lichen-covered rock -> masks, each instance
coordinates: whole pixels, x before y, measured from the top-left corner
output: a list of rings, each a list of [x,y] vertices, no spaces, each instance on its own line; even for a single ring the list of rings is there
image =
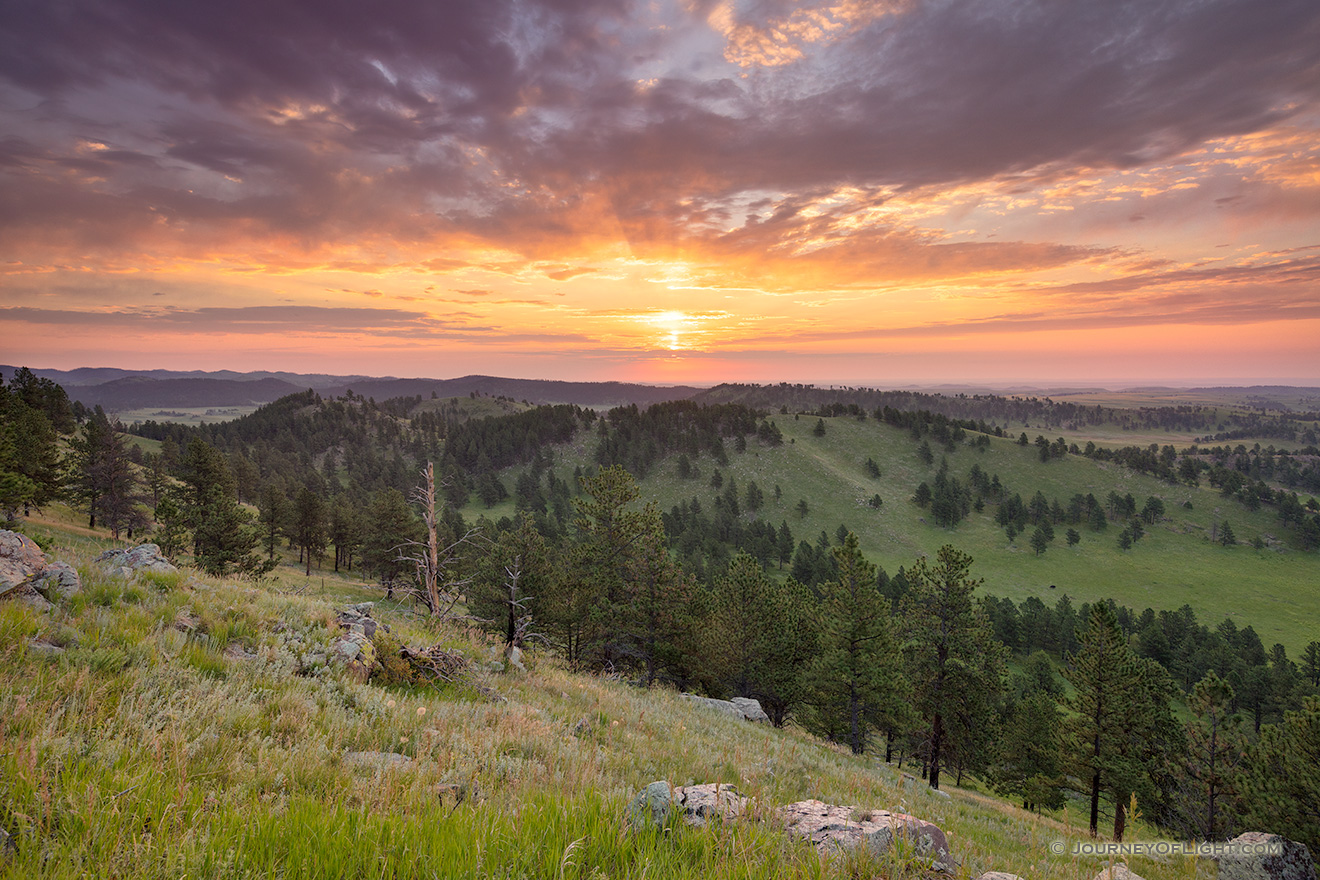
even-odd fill
[[[632,827],[637,828],[650,824],[662,825],[666,822],[674,808],[674,788],[668,781],[655,781],[644,787],[630,803],[628,809],[629,820]]]
[[[47,565],[47,557],[38,545],[25,535],[8,530],[0,530],[0,597],[22,587],[38,577]]]
[[[715,783],[675,787],[666,781],[656,781],[643,788],[629,805],[629,821],[634,828],[650,824],[660,825],[667,821],[671,814],[679,814],[687,824],[699,826],[714,818],[731,819],[741,815],[747,807],[748,799],[739,794],[732,785]]]
[[[977,880],[1024,880],[1017,875],[1004,872],[994,871],[986,872],[978,876]]]
[[[55,602],[72,597],[82,591],[82,585],[80,575],[74,567],[64,562],[54,562],[47,565],[33,583],[33,587],[47,600]]]
[[[945,833],[938,826],[909,815],[881,810],[860,811],[854,807],[832,805],[816,800],[807,800],[782,807],[779,812],[790,834],[808,841],[818,848],[826,850],[849,850],[863,845],[876,855],[884,853],[900,838],[906,838],[919,854],[929,858],[933,867],[944,872],[952,872],[955,866]]]
[[[1307,846],[1270,833],[1260,832],[1247,832],[1228,842],[1229,852],[1216,857],[1219,880],[1316,880],[1315,864]]]
[[[179,571],[162,553],[158,545],[151,543],[145,543],[129,549],[115,549],[104,551],[94,560],[96,564],[111,574],[118,574],[125,577],[131,577],[141,571],[165,573],[171,573]]]
[[[1116,863],[1104,869],[1095,876],[1092,880],[1144,880],[1138,875],[1129,869],[1127,865],[1122,863]]]

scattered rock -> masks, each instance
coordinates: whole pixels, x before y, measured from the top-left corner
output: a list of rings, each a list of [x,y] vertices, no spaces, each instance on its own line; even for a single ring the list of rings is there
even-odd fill
[[[130,577],[142,571],[170,573],[179,571],[161,552],[159,546],[153,543],[145,543],[129,549],[115,549],[104,551],[93,561],[109,573]]]
[[[337,616],[337,623],[346,633],[333,645],[330,656],[332,660],[345,664],[360,680],[366,681],[376,665],[377,653],[372,639],[379,628],[389,633],[388,627],[379,623],[370,615],[375,603],[365,602],[347,606]]]
[[[713,818],[734,819],[747,809],[748,799],[738,793],[733,786],[726,784],[703,784],[674,787],[669,781],[656,781],[645,787],[629,805],[629,823],[636,828],[649,824],[663,825],[672,814],[678,814],[688,825],[701,826]]]
[[[38,576],[47,567],[47,557],[38,545],[25,535],[8,530],[0,530],[0,597],[23,586]]]
[[[374,602],[365,602],[347,606],[338,614],[337,621],[340,626],[349,632],[363,635],[368,639],[374,638],[377,628],[383,628],[385,632],[390,632],[389,628],[371,617],[371,612],[374,607]]]
[[[375,751],[346,752],[344,758],[347,763],[374,768],[379,771],[394,769],[408,769],[412,763],[412,757],[396,753]]]
[[[1017,875],[1004,872],[994,871],[980,874],[977,880],[1024,880]]]
[[[0,864],[2,864],[15,854],[17,850],[16,844],[12,836],[4,828],[0,828]]]
[[[528,671],[522,660],[522,650],[515,645],[510,645],[505,654],[507,660],[511,668],[524,673]]]
[[[367,680],[376,661],[376,653],[374,645],[368,637],[361,633],[349,632],[335,643],[332,650],[331,659],[344,664],[363,681]]]
[[[1096,874],[1093,880],[1144,880],[1140,876],[1130,870],[1125,863],[1116,863]]]
[[[731,700],[721,700],[704,697],[688,693],[680,693],[681,697],[693,702],[722,712],[738,719],[769,723],[769,719],[757,700],[746,698],[735,698]]]
[[[52,656],[64,653],[64,648],[43,639],[35,638],[30,638],[28,644],[28,651],[34,653]]]
[[[1242,851],[1220,855],[1214,859],[1218,864],[1218,877],[1222,880],[1315,880],[1317,875],[1310,851],[1306,845],[1267,832],[1247,832],[1227,842],[1234,848]],[[1267,850],[1276,850],[1278,854],[1269,854]]]
[[[938,826],[909,815],[879,810],[860,812],[853,807],[830,805],[817,800],[808,800],[782,807],[779,812],[791,835],[805,839],[820,849],[846,850],[865,845],[874,855],[887,851],[899,837],[905,837],[913,843],[917,852],[931,859],[933,867],[943,872],[952,872],[955,867],[946,836]]]
[[[14,597],[16,601],[22,602],[28,605],[38,612],[45,612],[49,611],[55,607],[53,604],[35,590],[30,587],[24,587],[9,594]]]
[[[82,591],[81,577],[74,567],[64,562],[54,562],[47,565],[32,584],[35,590],[48,600],[54,602],[71,597]]]
[[[731,785],[717,783],[684,786],[676,789],[677,805],[688,824],[700,826],[705,824],[709,819],[717,817],[722,820],[734,819],[746,810],[749,799],[743,796]]]

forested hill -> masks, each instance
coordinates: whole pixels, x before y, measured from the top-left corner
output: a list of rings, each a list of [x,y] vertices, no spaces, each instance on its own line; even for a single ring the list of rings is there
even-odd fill
[[[924,411],[953,419],[983,422],[992,428],[1030,425],[1059,430],[1076,430],[1087,426],[1110,425],[1126,430],[1153,429],[1203,433],[1207,442],[1254,436],[1316,444],[1320,412],[1286,410],[1263,398],[1247,398],[1253,408],[1200,404],[1118,407],[1033,396],[1006,396],[992,393],[948,394],[910,390],[885,390],[863,387],[819,387],[809,384],[760,385],[735,383],[718,385],[697,393],[691,398],[700,403],[735,403],[754,408],[783,412],[810,412],[825,416],[855,415],[892,410],[902,412]]]
[[[470,375],[458,378],[440,380],[423,378],[403,379],[374,379],[320,389],[325,396],[339,396],[350,390],[360,395],[381,400],[412,396],[448,398],[475,395],[508,398],[533,404],[568,404],[597,408],[630,405],[647,406],[659,402],[690,398],[701,389],[687,386],[670,387],[618,382],[577,382]]]

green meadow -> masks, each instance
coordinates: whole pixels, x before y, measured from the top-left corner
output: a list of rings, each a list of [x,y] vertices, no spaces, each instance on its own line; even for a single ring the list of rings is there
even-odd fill
[[[869,419],[827,418],[824,437],[813,436],[817,416],[772,415],[784,435],[784,445],[773,449],[750,440],[745,453],[730,451],[721,475],[736,480],[741,493],[754,480],[766,495],[765,507],[756,514],[776,524],[787,520],[796,540],[815,541],[823,531],[833,540],[840,524],[857,533],[867,557],[891,573],[948,543],[975,557],[974,575],[985,579],[984,592],[1020,601],[1034,595],[1051,605],[1066,592],[1076,604],[1108,598],[1135,608],[1176,609],[1187,603],[1211,627],[1226,617],[1255,628],[1267,646],[1282,642],[1293,657],[1320,634],[1320,557],[1297,550],[1269,507],[1253,512],[1207,486],[1172,485],[1115,464],[1070,455],[1042,464],[1035,446],[994,437],[984,452],[962,444],[949,453],[934,443],[935,463],[925,466],[909,433]],[[1099,533],[1079,525],[1080,544],[1068,548],[1061,526],[1048,550],[1038,557],[1028,543],[1030,532],[1010,543],[993,518],[993,503],[949,529],[933,525],[928,513],[910,500],[919,482],[933,480],[943,455],[953,476],[965,481],[974,463],[1028,501],[1037,490],[1066,506],[1074,493],[1093,494],[1103,503],[1110,491],[1134,496],[1139,508],[1150,495],[1163,499],[1166,513],[1130,551],[1118,548],[1119,522]],[[655,501],[663,511],[694,496],[708,509],[716,494],[709,480],[717,465],[709,456],[696,460],[697,475],[681,480],[676,458],[671,455],[640,481],[643,501]],[[577,466],[591,467],[596,436],[585,431],[573,442],[556,449],[555,470],[566,479]],[[1228,520],[1240,544],[1226,548],[1210,540],[1212,525]],[[512,515],[511,499],[489,510],[475,502],[463,511],[468,517]],[[863,465],[871,457],[881,468],[880,478],[870,478]],[[501,475],[511,491],[518,469]],[[1039,432],[1051,440],[1060,433],[1027,430],[1032,441]],[[877,493],[884,504],[875,510],[867,502]],[[798,501],[807,501],[808,515],[799,517]],[[1258,536],[1266,545],[1258,551],[1249,543]]]

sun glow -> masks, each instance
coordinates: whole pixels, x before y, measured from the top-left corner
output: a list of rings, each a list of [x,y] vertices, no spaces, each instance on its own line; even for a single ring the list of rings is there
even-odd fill
[[[659,341],[661,346],[671,351],[689,350],[693,346],[685,341],[685,337],[697,322],[695,317],[681,311],[665,311],[645,316],[642,320],[658,329],[662,333]]]

